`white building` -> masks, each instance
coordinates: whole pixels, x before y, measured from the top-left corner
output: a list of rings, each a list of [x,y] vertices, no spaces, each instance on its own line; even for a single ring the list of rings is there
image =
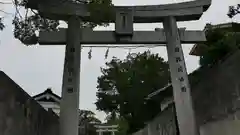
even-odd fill
[[[59,116],[60,114],[60,103],[61,97],[53,93],[51,89],[49,87],[48,89],[44,91],[44,92],[34,96],[33,97],[42,107],[48,111],[50,109],[54,112]]]
[[[33,100],[34,98],[44,109],[48,111],[51,110],[57,114],[59,117],[60,113],[60,105],[61,97],[53,93],[51,89],[49,87],[48,89],[41,93],[37,95],[33,96]],[[79,123],[79,135],[86,135],[88,134],[87,131],[89,124],[94,124],[97,129],[97,131],[99,135],[102,135],[103,132],[108,132],[113,133],[110,135],[115,135],[115,133],[117,130],[117,125],[104,125],[100,123],[102,122],[94,121],[97,123],[92,122],[88,123],[82,122]],[[82,112],[86,111],[87,110],[82,110]],[[80,114],[80,118],[81,120],[81,116]],[[79,111],[80,113],[80,110]]]
[[[49,87],[48,89],[41,93],[37,95],[33,96],[33,100],[34,98],[44,109],[48,111],[51,110],[56,113],[56,115],[60,116],[60,105],[61,97],[53,93],[51,89]],[[88,125],[89,124],[83,123],[80,125],[79,126],[79,135],[86,135],[87,133],[86,134],[86,129]]]

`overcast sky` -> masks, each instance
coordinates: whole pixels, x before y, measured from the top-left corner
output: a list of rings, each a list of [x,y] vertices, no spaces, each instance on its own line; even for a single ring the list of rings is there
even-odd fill
[[[9,76],[28,93],[32,96],[33,95],[43,92],[46,88],[51,87],[56,94],[61,95],[61,87],[65,46],[25,46],[15,39],[12,32],[13,28],[11,24],[12,16],[1,13],[5,18],[6,29],[2,32],[0,32],[0,70],[4,71]],[[114,56],[123,59],[128,53],[130,49],[110,49],[109,56],[107,60],[104,59],[105,52],[107,48],[93,48],[92,53],[92,59],[88,60],[88,54],[89,48],[82,49],[81,73],[80,96],[80,109],[88,109],[94,111],[100,119],[104,119],[104,112],[97,112],[94,103],[96,100],[96,92],[97,78],[100,74],[100,67],[104,66],[105,62],[110,60]],[[216,24],[235,21],[240,21],[240,17],[238,16],[233,19],[229,19],[226,15],[229,5],[234,5],[240,2],[239,0],[213,0],[212,5],[208,11],[204,13],[203,17],[198,21],[179,23],[179,27],[185,27],[190,30],[202,30],[206,23]],[[140,5],[163,4],[177,2],[182,2],[185,0],[113,0],[114,4],[119,5]],[[191,72],[198,67],[198,57],[188,55],[192,45],[184,45],[183,48],[188,72]],[[162,27],[162,24],[139,24],[134,26],[136,30],[153,30],[157,27]],[[153,53],[159,53],[167,61],[167,55],[165,47],[158,47],[150,49]],[[14,8],[10,5],[0,5],[0,9],[14,14]],[[140,48],[138,49],[132,49],[131,52],[143,52],[149,48]],[[112,25],[106,28],[102,27],[96,29],[104,30],[113,30],[114,26]],[[9,2],[12,0],[0,0],[1,1]]]

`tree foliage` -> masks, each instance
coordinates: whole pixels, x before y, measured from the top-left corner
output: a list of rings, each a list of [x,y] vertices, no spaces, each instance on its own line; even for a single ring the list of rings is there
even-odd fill
[[[37,43],[38,39],[37,33],[41,30],[53,31],[57,30],[57,29],[59,25],[59,21],[47,19],[42,17],[38,12],[30,9],[28,9],[27,4],[28,4],[28,0],[14,0],[13,3],[15,7],[16,11],[15,16],[13,20],[14,30],[14,37],[18,39],[23,43],[27,45],[32,45]],[[93,28],[98,25],[108,26],[108,20],[110,20],[112,16],[112,1],[110,0],[89,0],[84,3],[85,5],[86,3],[88,7],[91,14],[90,21],[91,22],[84,22],[82,23],[82,27],[88,27]],[[24,17],[19,10],[23,6],[26,10]],[[0,20],[0,29],[1,31],[4,27],[4,23],[3,25],[1,18]],[[83,1],[78,0],[74,0],[74,2],[78,3]],[[102,22],[104,19],[104,23]]]
[[[126,59],[122,60],[114,58],[109,62],[106,63],[106,67],[101,68],[102,75],[98,79],[98,84],[97,89],[98,89],[96,106],[97,104],[97,109],[104,111],[110,115],[114,114],[125,119],[129,123],[129,128],[128,132],[132,133],[143,127],[145,122],[146,122],[153,118],[160,110],[160,102],[165,98],[160,98],[154,102],[146,100],[147,95],[163,87],[170,82],[170,74],[168,65],[169,64],[156,54],[152,54],[148,51],[142,53],[132,54],[128,55]],[[107,92],[109,91],[114,91],[111,93]]]
[[[80,120],[79,124],[81,125],[85,123],[101,123],[101,121],[95,117],[95,113],[91,112],[93,111],[85,110],[80,110],[79,114]]]
[[[100,120],[95,117],[95,113],[91,112],[93,111],[85,110],[80,110],[79,115],[79,126],[84,128],[85,129],[84,132],[81,130],[79,130],[83,132],[79,132],[80,134],[80,135],[82,134],[87,135],[85,134],[90,135],[97,135],[96,130],[97,129],[93,126],[96,124],[100,124],[101,122]]]
[[[235,28],[230,29],[218,28],[212,28],[212,25],[208,24],[207,25],[207,29],[206,33],[207,41],[204,45],[206,46],[206,49],[202,56],[200,58],[200,65],[203,66],[207,66],[211,65],[215,63],[226,56],[229,52],[233,51],[238,48],[239,48],[239,40],[238,36],[240,36],[238,32],[237,34],[234,30]],[[240,4],[237,4],[239,5],[229,7],[229,10],[227,15],[231,18],[232,18],[238,14],[240,13]]]
[[[2,18],[0,18],[0,30],[3,30],[5,26],[4,25],[2,21]]]
[[[118,117],[114,119],[108,119],[107,121],[107,125],[118,125],[118,131],[114,134],[119,135],[127,135],[127,132],[129,128],[128,126],[129,126],[127,121],[122,117]]]
[[[231,18],[240,13],[240,4],[236,5],[238,6],[231,6],[229,7],[229,11],[227,15]]]
[[[228,53],[233,51],[239,48],[239,43],[240,39],[236,37],[240,36],[238,33],[234,32],[234,30],[228,30],[230,29],[225,30],[221,28],[215,28],[213,29],[211,25],[207,25],[208,28],[207,29],[206,34],[207,42],[203,44],[206,46],[204,51],[201,57],[200,58],[200,65],[203,66],[208,66],[213,64],[217,62],[221,59],[225,57]]]

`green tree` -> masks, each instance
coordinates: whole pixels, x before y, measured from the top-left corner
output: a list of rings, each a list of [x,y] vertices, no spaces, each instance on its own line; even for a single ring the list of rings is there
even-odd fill
[[[13,5],[15,6],[16,12],[14,16],[13,22],[12,22],[14,26],[14,37],[18,39],[23,43],[27,45],[32,45],[37,43],[38,38],[36,33],[41,30],[55,31],[59,25],[59,21],[47,19],[44,18],[36,11],[28,8],[28,0],[13,0]],[[91,14],[90,21],[91,22],[84,22],[82,23],[82,27],[88,27],[93,28],[98,25],[108,26],[108,22],[112,17],[112,1],[110,0],[89,0],[83,3],[83,1],[81,0],[74,0],[74,2],[78,3],[82,3],[87,5]],[[1,31],[4,27],[3,18],[0,18],[0,29]],[[25,12],[23,16],[22,13],[23,12],[18,10],[23,7],[24,9],[25,7]],[[10,3],[6,3],[0,2],[0,4],[8,4]],[[102,20],[105,20],[106,23],[102,23]]]
[[[217,62],[222,59],[231,52],[237,50],[239,47],[239,43],[240,39],[236,37],[240,37],[239,33],[234,32],[234,30],[232,29],[214,28],[212,28],[212,26],[208,24],[206,34],[207,42],[204,43],[205,49],[202,55],[201,57],[200,55],[200,65],[203,66],[209,66]]]
[[[235,28],[230,29],[220,28],[216,28],[214,29],[210,27],[213,27],[209,24],[208,23],[206,33],[207,41],[205,44],[204,42],[205,50],[200,58],[200,65],[203,66],[207,66],[211,65],[224,58],[226,55],[235,50],[237,50],[238,47],[239,49],[239,43],[240,39],[238,38],[240,35],[234,31]],[[231,18],[232,18],[238,14],[240,13],[240,4],[237,4],[239,5],[229,7],[229,10],[227,15]]]
[[[80,135],[81,135],[81,134],[81,132],[83,132],[82,134],[83,134],[86,135],[86,134],[89,135],[97,135],[96,130],[97,129],[93,126],[96,124],[101,124],[101,121],[95,117],[95,113],[91,112],[93,111],[85,110],[80,110],[79,115],[79,121],[80,131],[81,131],[80,133],[79,131]],[[82,127],[85,130],[81,130]]]
[[[5,26],[4,25],[2,21],[2,18],[0,18],[0,30],[3,30]]]
[[[114,134],[119,135],[127,135],[128,127],[128,122],[122,117],[118,117],[114,119],[108,119],[107,121],[107,125],[118,125],[118,131]]]
[[[160,110],[160,102],[168,95],[164,95],[156,101],[146,100],[147,95],[167,85],[170,81],[170,74],[168,65],[169,64],[156,54],[151,54],[149,50],[143,53],[130,54],[126,59],[122,60],[114,58],[109,62],[106,63],[106,67],[101,69],[102,75],[98,79],[98,84],[97,89],[98,89],[96,106],[98,110],[104,111],[110,115],[117,115],[125,119],[128,123],[129,127],[128,133],[134,132],[140,129],[144,126],[144,123],[150,120],[158,114]]]
[[[240,13],[240,4],[236,5],[238,6],[231,6],[229,7],[229,11],[227,15],[231,18]]]

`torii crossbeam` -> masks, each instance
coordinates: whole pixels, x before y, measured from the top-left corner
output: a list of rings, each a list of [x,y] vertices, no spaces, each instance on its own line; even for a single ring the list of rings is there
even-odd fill
[[[90,29],[86,28],[82,29],[81,38],[80,36],[81,44],[158,44],[163,46],[164,45],[165,46],[167,42],[165,33],[163,29],[161,29],[154,31],[134,31],[132,36],[122,39],[122,37],[115,34],[115,31],[94,31]],[[38,43],[41,45],[65,45],[67,40],[66,39],[66,33],[67,29],[62,28],[58,31],[54,32],[45,31],[41,31],[39,34],[39,38]],[[185,44],[200,43],[206,41],[206,39],[205,35],[203,31],[185,31],[185,29],[179,29],[179,31],[181,43]]]
[[[177,21],[183,21],[198,20],[211,4],[211,0],[198,0],[187,2],[173,4],[144,6],[114,6],[115,17],[110,21],[115,23],[115,31],[97,31],[93,31],[81,30],[80,26],[80,22],[89,20],[90,13],[88,10],[86,5],[72,2],[71,0],[29,0],[28,7],[39,11],[41,15],[47,18],[68,21],[68,29],[55,32],[40,32],[39,43],[52,45],[57,44],[66,44],[66,50],[64,68],[60,117],[60,135],[78,135],[78,116],[79,94],[80,50],[82,43],[89,44],[103,44],[107,43],[114,44],[162,44],[166,43],[171,74],[171,78],[173,90],[180,135],[199,135],[199,131],[196,124],[195,115],[193,110],[191,92],[186,69],[181,43],[193,43],[205,41],[204,33],[197,31],[193,32],[189,31],[179,30],[177,26]],[[163,22],[164,30],[157,31],[143,32],[133,30],[133,23],[153,23],[156,22]]]
[[[125,11],[132,12],[134,19],[134,23],[148,23],[161,22],[165,19],[163,18],[170,16],[174,16],[177,22],[178,21],[185,21],[198,20],[201,16],[203,12],[207,10],[211,3],[211,0],[197,0],[193,1],[179,3],[159,5],[134,6],[114,6],[114,11],[117,12]],[[68,20],[69,16],[73,15],[80,16],[81,16],[82,20],[85,21],[89,21],[89,18],[90,14],[86,5],[85,4],[77,3],[71,1],[63,0],[44,0],[40,1],[36,0],[29,0],[28,4],[30,8],[36,9],[45,17],[53,19],[64,20]],[[114,18],[109,22],[115,22],[115,18]],[[110,20],[106,20],[107,23]]]

